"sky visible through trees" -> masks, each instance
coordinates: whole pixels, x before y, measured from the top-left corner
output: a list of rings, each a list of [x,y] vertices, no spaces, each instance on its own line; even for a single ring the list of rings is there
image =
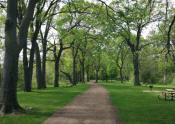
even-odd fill
[[[26,1],[22,0],[8,0],[6,1],[0,1],[1,5],[0,10],[0,46],[2,59],[0,73],[2,77],[0,84],[1,88],[0,103],[0,114],[13,113],[15,110],[21,112],[25,110],[18,104],[17,91],[23,90],[30,93],[34,88],[41,89],[45,89],[49,86],[56,87],[60,87],[60,82],[68,82],[71,86],[75,86],[79,83],[83,84],[93,79],[97,84],[99,80],[108,81],[118,80],[122,83],[129,82],[135,86],[159,84],[163,85],[175,85],[175,80],[174,76],[175,72],[175,23],[175,10],[174,1],[170,0],[111,0],[107,1],[99,0],[95,1],[89,0],[66,0],[62,1],[54,0],[41,0],[37,1],[31,0]]]

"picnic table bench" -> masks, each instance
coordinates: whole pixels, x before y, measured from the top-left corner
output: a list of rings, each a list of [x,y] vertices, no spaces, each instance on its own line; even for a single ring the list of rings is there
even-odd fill
[[[164,95],[164,97],[166,101],[169,97],[172,101],[174,99],[175,95],[175,90],[171,89],[166,89],[166,90],[162,92],[163,97]]]

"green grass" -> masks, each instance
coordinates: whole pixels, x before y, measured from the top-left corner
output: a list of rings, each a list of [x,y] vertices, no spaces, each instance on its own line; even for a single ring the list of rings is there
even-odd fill
[[[118,114],[121,120],[124,124],[174,124],[175,122],[175,100],[173,101],[165,101],[164,99],[160,99],[160,101],[157,97],[157,93],[144,93],[141,91],[145,90],[149,90],[148,86],[143,86],[137,87],[127,83],[125,84],[120,84],[120,82],[110,83],[105,83],[101,82],[101,84],[105,85],[110,94],[110,98],[112,102],[118,109]],[[171,88],[171,86],[162,86],[162,88],[159,84],[157,87],[155,84],[153,90],[163,90],[167,88]]]
[[[50,87],[44,90],[34,90],[33,92],[29,93],[22,92],[18,92],[18,97],[20,105],[25,108],[30,107],[34,108],[33,109],[33,110],[26,113],[27,114],[10,115],[6,115],[2,117],[0,117],[0,124],[41,124],[44,120],[50,116],[57,110],[69,103],[71,101],[72,101],[75,96],[82,93],[87,89],[89,88],[89,86],[85,84],[78,84],[77,86],[73,87],[67,87],[63,85],[62,87],[58,88],[52,88]]]

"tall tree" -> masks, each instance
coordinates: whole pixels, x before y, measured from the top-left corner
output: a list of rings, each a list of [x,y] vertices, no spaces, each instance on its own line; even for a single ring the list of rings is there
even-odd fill
[[[2,114],[16,112],[21,111],[22,109],[18,103],[17,96],[17,91],[18,71],[18,62],[19,54],[22,49],[27,41],[28,28],[33,16],[35,6],[37,2],[36,0],[30,0],[23,19],[19,28],[19,30],[18,39],[17,36],[16,28],[17,22],[17,0],[8,0],[7,3],[7,14],[5,26],[5,56],[4,60],[3,73],[2,86],[0,98],[0,113]]]
[[[100,0],[107,8],[106,11],[107,14],[109,19],[108,19],[110,30],[113,32],[118,32],[120,36],[122,36],[130,48],[132,53],[133,58],[134,76],[135,77],[134,81],[134,85],[140,85],[139,72],[139,53],[144,47],[145,46],[149,45],[151,43],[145,43],[142,37],[142,33],[145,28],[150,24],[154,22],[159,21],[162,17],[161,11],[156,8],[162,5],[161,4],[159,0],[148,0],[150,1],[144,0],[139,0],[141,1],[133,0],[135,1],[132,0],[116,2],[112,2],[110,6],[105,3],[104,1]],[[117,11],[116,9],[117,7]]]
[[[52,7],[57,5],[57,0],[52,0],[49,5],[50,6],[46,6],[46,1],[44,0],[42,0],[38,2],[34,20],[34,23],[31,23],[31,29],[33,33],[32,32],[31,41],[31,47],[30,54],[30,58],[28,61],[27,54],[27,44],[25,44],[25,46],[23,50],[24,74],[25,87],[25,91],[29,92],[31,91],[32,79],[33,71],[34,57],[37,48],[38,49],[39,49],[39,47],[37,47],[37,42],[40,30],[42,26],[42,25],[46,20],[47,19],[49,20],[51,18],[50,15],[53,11]],[[39,52],[35,55],[39,55],[36,58],[37,62],[37,66],[36,70],[37,74],[37,88],[39,89],[46,88],[46,84],[40,79],[44,79],[43,78],[39,76],[43,76],[42,75],[41,63],[40,52]],[[40,50],[37,50],[38,51]]]
[[[54,44],[54,48],[53,52],[55,65],[55,72],[54,83],[54,87],[59,87],[59,75],[60,69],[59,71],[60,66],[60,62],[61,56],[64,50],[71,48],[71,46],[69,46],[65,47],[61,38],[59,41],[59,47],[60,47],[58,51],[57,49],[57,45],[55,41]],[[68,74],[62,71],[62,73],[68,75]]]
[[[124,80],[123,74],[123,70],[125,61],[128,54],[128,51],[126,45],[125,45],[122,43],[121,42],[118,46],[117,53],[115,54],[117,54],[116,58],[116,62],[118,69],[119,67],[120,73],[120,80],[122,84]]]

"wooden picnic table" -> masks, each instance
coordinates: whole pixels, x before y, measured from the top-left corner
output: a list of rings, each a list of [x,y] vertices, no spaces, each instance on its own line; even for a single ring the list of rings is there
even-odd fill
[[[175,96],[175,90],[171,89],[166,89],[163,93],[162,91],[162,95],[166,98],[164,99],[167,100],[167,98],[171,97],[171,100],[173,100]]]

